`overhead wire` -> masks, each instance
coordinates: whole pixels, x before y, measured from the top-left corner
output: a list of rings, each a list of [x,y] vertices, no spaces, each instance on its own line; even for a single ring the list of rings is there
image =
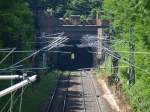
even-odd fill
[[[14,101],[13,105],[15,105],[19,99],[19,96],[20,98],[22,94],[19,94]],[[24,87],[23,92],[24,92],[27,87],[28,86]],[[8,110],[5,112],[9,112],[9,108]]]
[[[99,42],[95,42],[92,40],[88,41],[87,42],[87,43],[86,42],[78,45],[76,46],[83,47],[89,47],[87,46],[91,47],[89,46],[93,47],[91,46],[97,47],[97,43]],[[150,52],[137,51],[133,52],[126,51],[122,51],[116,50],[118,51],[113,51],[116,52],[125,53],[129,53],[142,54],[150,55]],[[123,42],[125,41],[121,41],[119,42]],[[85,45],[87,44],[88,42],[88,45]],[[110,40],[109,39],[109,41],[110,41]]]
[[[16,48],[13,48],[4,58],[0,61],[0,65],[1,64],[13,53]]]
[[[20,99],[19,112],[23,111],[22,110],[22,105],[23,99],[24,87],[22,87],[20,98]]]
[[[17,64],[18,64],[33,56],[34,55],[35,55],[44,49],[47,49],[47,47],[49,51],[50,50],[60,44],[69,39],[67,38],[59,38],[57,39],[52,42],[47,45],[49,46],[46,46],[39,50],[26,57],[18,62],[14,64],[7,68],[13,68],[18,67],[21,65],[17,66]],[[17,97],[21,96],[19,110],[19,112],[21,112],[22,105],[22,101],[23,89],[22,90],[21,95],[20,95]],[[10,98],[4,107],[4,108],[2,108],[1,112],[3,112],[3,111],[5,108],[9,103],[11,100],[11,98]],[[14,49],[11,51],[10,52],[1,62],[2,63],[14,50]],[[18,98],[14,101],[13,106],[15,104],[18,99]],[[12,111],[10,109],[7,111]],[[5,50],[7,49],[2,49]]]
[[[11,96],[6,103],[0,111],[0,112],[4,112],[4,111],[11,100]],[[16,91],[12,93],[14,94],[12,95],[15,95],[17,91]]]
[[[62,40],[63,38],[58,39],[60,38],[57,39],[53,41],[53,42],[48,45],[44,47],[39,50],[36,51],[30,55],[19,61],[12,65],[7,68],[3,69],[5,70],[10,68],[11,67],[15,66],[24,61],[35,55],[43,50],[48,48],[48,50],[50,50],[55,47],[58,45],[56,44],[59,44],[65,41],[69,39],[67,38],[65,38],[65,40],[64,41]],[[56,42],[61,42],[59,43]],[[60,41],[61,39],[62,41]],[[54,45],[53,46],[53,44],[54,44]]]
[[[7,51],[14,49],[12,48],[3,48],[5,49],[0,49],[0,51],[8,50]]]
[[[136,51],[138,52],[134,51],[136,52],[123,51],[114,51],[114,52],[127,53],[132,53],[139,54],[143,54],[150,55],[150,52],[144,52]]]
[[[149,72],[145,70],[140,68],[140,67],[130,64],[129,62],[122,59],[121,58],[122,61],[127,64],[133,66],[141,71],[142,71],[150,75],[150,73]],[[106,52],[107,54],[112,56],[113,57],[117,59],[121,59],[119,58],[115,56],[111,53]],[[110,52],[114,52],[112,51],[107,48],[103,46],[103,48]]]

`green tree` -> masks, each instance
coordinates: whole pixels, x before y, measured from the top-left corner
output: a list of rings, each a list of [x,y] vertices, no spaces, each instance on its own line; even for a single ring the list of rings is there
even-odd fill
[[[148,0],[104,0],[103,5],[103,9],[108,19],[116,30],[117,34],[116,35],[116,40],[119,39],[124,40],[128,40],[129,36],[129,29],[131,26],[134,30],[132,38],[134,39],[135,46],[135,50],[138,51],[144,51],[149,52],[150,50],[150,1]],[[150,102],[147,102],[150,96],[150,88],[146,85],[149,85],[150,79],[150,78],[149,74],[144,72],[145,71],[150,71],[149,67],[150,63],[149,64],[150,60],[149,55],[141,54],[135,54],[135,66],[140,68],[144,71],[142,71],[136,68],[136,83],[130,90],[126,84],[126,80],[123,76],[126,74],[122,72],[120,72],[120,76],[123,83],[123,89],[127,96],[126,97],[130,99],[130,102],[133,109],[133,112],[149,112],[150,108]],[[115,45],[114,49],[119,50],[119,51],[124,50],[122,51],[128,50],[127,47],[120,47],[119,45]],[[122,53],[122,57],[127,59],[128,57],[126,56],[129,56]],[[120,71],[126,71],[122,67]],[[124,66],[126,64],[120,63]]]
[[[23,0],[0,0],[0,37],[1,43],[3,47],[19,47],[19,43],[29,41],[33,36],[33,26],[32,13],[29,8],[28,5],[28,3]]]

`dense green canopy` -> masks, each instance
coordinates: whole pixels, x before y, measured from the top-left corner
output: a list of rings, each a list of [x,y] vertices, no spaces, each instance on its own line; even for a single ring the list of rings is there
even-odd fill
[[[23,40],[24,42],[31,39],[33,30],[32,13],[29,8],[27,2],[26,4],[25,0],[0,0],[0,42],[1,46],[6,47],[19,47],[19,45],[16,45],[22,42]]]
[[[140,39],[148,46],[146,47],[150,47],[150,13],[150,1],[148,0],[104,0],[104,7],[103,7],[106,14],[110,17],[110,15],[113,16],[114,21],[113,24],[117,30],[121,30],[125,32],[127,32],[129,27],[131,26],[134,27],[136,39]],[[110,19],[112,19],[111,17]]]
[[[133,42],[135,45],[135,51],[138,52],[145,52],[149,53],[150,51],[150,1],[148,0],[104,0],[103,5],[103,9],[105,14],[106,15],[102,17],[111,21],[114,28],[116,32],[115,39],[119,39],[128,41],[129,39],[129,35],[132,36]],[[121,68],[119,74],[121,78],[124,92],[130,103],[132,108],[132,112],[149,112],[150,110],[150,87],[147,86],[150,85],[150,73],[149,75],[150,69],[149,67],[150,63],[150,55],[148,54],[143,53],[141,54],[135,54],[135,60],[136,78],[136,82],[134,86],[130,89],[126,86],[125,73],[126,69]],[[128,51],[128,46],[123,44],[119,44],[121,45],[116,44],[114,48],[117,51]],[[128,59],[128,53],[121,53],[122,57]],[[129,30],[130,28],[134,28],[133,29],[132,35],[129,34]],[[125,66],[127,65],[122,62],[121,61],[121,65]]]
[[[45,2],[45,6],[49,6],[47,7],[52,8],[58,17],[64,17],[62,16],[68,17],[72,14],[75,15],[75,14],[83,16],[86,18],[88,17],[92,18],[95,17],[96,13],[96,11],[101,9],[101,5],[102,5],[101,1],[91,0],[48,0]]]

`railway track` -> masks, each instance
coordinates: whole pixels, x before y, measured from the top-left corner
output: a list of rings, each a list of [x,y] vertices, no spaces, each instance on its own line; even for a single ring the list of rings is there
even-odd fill
[[[83,105],[83,111],[86,112],[86,105],[85,96],[85,92],[83,84],[84,83],[83,80],[82,72],[80,75],[82,83],[82,93]]]
[[[52,95],[46,112],[103,112],[102,109],[100,101],[100,98],[93,78],[90,72],[84,71],[80,71],[82,72],[78,72],[78,75],[74,75],[71,73],[70,72],[67,76],[62,74],[60,75],[57,81],[57,83]]]
[[[100,101],[100,97],[98,96],[100,96],[98,92],[97,91],[96,85],[94,81],[93,76],[92,77],[91,72],[86,71],[82,71],[81,74],[81,78],[83,85],[82,83],[83,89],[83,100],[84,112],[103,112]]]
[[[81,112],[83,110],[82,105],[82,93],[81,89],[80,76],[76,71],[74,75],[74,73],[71,73],[69,83],[68,91],[66,99],[66,105],[65,112]]]
[[[68,87],[70,75],[70,72],[68,76],[63,74],[60,75],[57,81],[55,88],[53,92],[47,108],[46,111],[47,112],[65,112],[66,102]]]

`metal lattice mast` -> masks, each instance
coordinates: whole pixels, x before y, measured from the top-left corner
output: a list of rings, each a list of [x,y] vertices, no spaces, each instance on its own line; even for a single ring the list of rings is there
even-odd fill
[[[12,91],[11,93],[11,97],[10,108],[10,112],[13,112],[13,105],[14,101],[13,103],[14,96]],[[11,61],[12,60],[11,64],[12,62],[12,65],[14,60],[13,59],[14,58],[13,53],[11,59],[12,57]],[[13,80],[11,78],[11,87],[13,84]],[[13,72],[12,71],[11,76],[13,76]]]
[[[129,72],[128,70],[129,74],[129,85],[133,85],[135,82],[135,74],[134,61],[134,55],[135,47],[133,37],[133,28],[130,27],[129,30],[129,52],[128,56],[129,60],[128,58],[129,62]]]

